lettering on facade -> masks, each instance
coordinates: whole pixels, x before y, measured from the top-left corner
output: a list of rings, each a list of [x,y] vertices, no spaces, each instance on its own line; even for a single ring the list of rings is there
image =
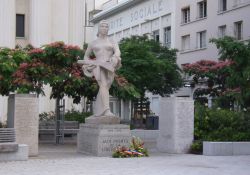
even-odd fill
[[[163,10],[163,0],[159,0],[158,2],[154,2],[154,3],[149,5],[145,7],[143,7],[139,9],[132,12],[131,13],[130,18],[131,16],[131,22],[137,21],[139,19],[143,19],[147,17],[151,17],[150,16],[155,14],[158,13]]]
[[[142,20],[146,18],[150,18],[151,16],[156,14],[162,11],[163,11],[163,5],[164,7],[163,0],[159,0],[155,2],[153,2],[151,3],[146,6],[145,5],[141,7],[137,8],[134,11],[132,8],[132,10],[128,16],[119,17],[109,22],[110,28],[112,30],[117,29],[121,27],[125,26],[125,23],[130,22],[135,22],[138,20]]]
[[[113,21],[111,21],[109,25],[111,30],[115,28],[122,27],[123,25],[123,17],[119,17],[119,18]]]

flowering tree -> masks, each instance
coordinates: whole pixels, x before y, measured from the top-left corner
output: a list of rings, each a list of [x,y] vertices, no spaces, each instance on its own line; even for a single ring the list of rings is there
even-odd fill
[[[234,97],[242,106],[246,107],[250,107],[250,46],[250,42],[242,42],[238,41],[233,38],[229,37],[226,37],[218,39],[212,39],[211,42],[215,43],[219,51],[221,61],[217,62],[209,61],[200,61],[192,64],[188,64],[183,66],[184,71],[190,75],[192,75],[195,83],[197,83],[199,79],[204,78],[207,80],[208,86],[207,88],[203,89],[202,93],[198,93],[199,95],[204,93],[212,95],[223,96],[229,95]]]
[[[207,83],[207,87],[197,89],[197,90],[194,95],[196,97],[204,95],[219,96],[223,94],[227,89],[226,82],[227,77],[230,76],[230,67],[233,63],[234,62],[228,60],[224,61],[217,61],[219,62],[208,60],[201,60],[191,64],[187,64],[183,65],[183,71],[191,76],[193,76],[193,80],[196,85],[197,83],[198,85],[199,81],[204,81]]]
[[[23,62],[29,62],[29,58],[25,52],[25,51],[20,49],[16,49],[0,48],[0,95],[9,95],[10,92],[14,92],[16,89],[12,82],[13,82],[13,73],[18,69],[19,65]]]
[[[93,99],[97,92],[98,88],[95,80],[84,76],[80,66],[77,63],[77,59],[83,58],[84,52],[77,46],[67,45],[62,42],[56,42],[44,46],[41,48],[32,49],[27,52],[31,60],[30,62],[25,62],[21,64],[19,68],[14,75],[14,84],[19,87],[22,91],[31,92],[31,91],[43,94],[43,84],[49,84],[52,88],[51,98],[60,99],[64,97],[65,95],[73,98],[75,103],[79,103],[82,96],[88,97],[89,100]]]

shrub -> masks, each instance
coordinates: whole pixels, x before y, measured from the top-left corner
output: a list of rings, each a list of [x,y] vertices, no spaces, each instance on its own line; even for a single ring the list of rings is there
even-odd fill
[[[80,123],[85,123],[85,118],[89,117],[92,114],[89,112],[81,112],[77,111],[74,109],[67,111],[64,116],[64,120],[67,121],[78,121]],[[52,112],[46,112],[39,114],[39,120],[42,121],[54,121],[55,119],[55,112],[51,111]]]
[[[250,141],[250,116],[249,112],[239,112],[231,111],[227,109],[214,109],[216,108],[209,109],[203,106],[199,105],[196,106],[195,119],[195,140],[214,141]]]
[[[203,150],[203,146],[202,141],[198,140],[197,140],[193,142],[190,148],[190,153],[195,154],[202,154]]]
[[[89,117],[91,114],[90,112],[81,112],[77,111],[74,109],[71,110],[66,112],[64,118],[65,116],[65,121],[78,121],[80,123],[85,123],[85,118]]]

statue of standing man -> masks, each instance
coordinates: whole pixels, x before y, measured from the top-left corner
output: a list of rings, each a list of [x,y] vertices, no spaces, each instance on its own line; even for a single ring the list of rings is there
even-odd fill
[[[85,75],[89,77],[95,77],[96,80],[99,86],[99,89],[94,108],[94,117],[116,117],[110,110],[109,103],[109,90],[112,84],[115,75],[115,71],[121,67],[121,60],[120,56],[121,54],[117,43],[114,41],[108,38],[108,34],[109,26],[107,21],[104,20],[99,23],[98,33],[97,36],[98,38],[89,44],[87,49],[85,53],[84,60],[79,60],[78,63],[81,64]],[[94,54],[96,58],[92,59],[92,54]]]

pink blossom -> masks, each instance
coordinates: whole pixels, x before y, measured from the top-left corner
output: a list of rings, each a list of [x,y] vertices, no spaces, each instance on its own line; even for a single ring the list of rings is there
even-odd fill
[[[38,48],[34,49],[33,49],[27,53],[31,54],[40,54],[44,52],[42,49]]]
[[[24,69],[28,67],[28,63],[21,63],[19,67],[21,68],[19,69]]]
[[[80,47],[75,45],[66,45],[65,44],[64,49],[69,50],[80,50]]]

